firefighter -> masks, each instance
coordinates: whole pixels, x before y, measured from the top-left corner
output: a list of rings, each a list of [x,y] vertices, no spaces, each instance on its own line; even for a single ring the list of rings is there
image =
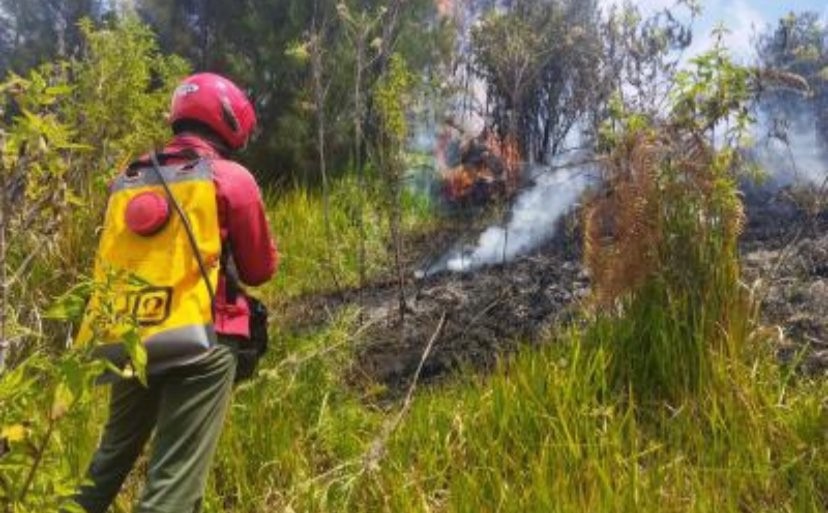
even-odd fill
[[[174,137],[161,153],[148,156],[131,165],[113,181],[96,262],[95,278],[109,283],[117,310],[130,316],[148,356],[146,387],[137,380],[118,375],[112,385],[109,414],[99,445],[88,470],[89,484],[80,488],[76,500],[88,513],[105,513],[152,433],[156,432],[149,453],[147,479],[135,512],[187,513],[200,511],[207,476],[230,400],[239,349],[248,344],[250,308],[243,291],[232,285],[231,274],[246,285],[261,285],[273,276],[278,260],[259,189],[250,172],[227,157],[245,147],[257,124],[253,104],[233,82],[216,74],[202,73],[185,78],[173,94],[169,119]],[[107,293],[92,297],[77,340],[91,340],[116,367],[129,363],[122,341],[124,328],[107,327],[99,312]],[[114,268],[116,276],[137,275],[141,280],[111,280]]]

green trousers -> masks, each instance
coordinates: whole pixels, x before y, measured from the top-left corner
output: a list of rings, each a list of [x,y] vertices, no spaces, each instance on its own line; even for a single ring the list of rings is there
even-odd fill
[[[151,446],[146,484],[134,511],[138,513],[197,513],[200,509],[206,481],[230,400],[236,363],[234,341],[225,340],[196,363],[169,370],[156,376],[149,376],[148,388],[133,380],[118,382],[112,385],[109,416],[101,440],[87,474],[92,484],[81,488],[75,500],[89,513],[105,513],[117,495],[124,481],[154,430],[155,434]]]

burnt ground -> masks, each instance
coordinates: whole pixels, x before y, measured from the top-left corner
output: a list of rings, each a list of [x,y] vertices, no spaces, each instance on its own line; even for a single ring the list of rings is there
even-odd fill
[[[431,352],[422,369],[420,380],[427,382],[440,378],[459,366],[468,365],[481,369],[490,369],[502,355],[511,353],[523,342],[533,343],[543,339],[543,333],[551,326],[572,317],[578,300],[588,294],[588,280],[575,259],[568,259],[553,247],[504,265],[493,266],[467,274],[443,273],[412,283],[406,298],[407,310],[401,337],[399,326],[399,302],[393,289],[389,290],[391,297],[375,296],[365,304],[366,317],[373,325],[367,332],[369,343],[358,352],[355,377],[383,383],[392,391],[403,390],[414,375],[428,342],[441,325]]]
[[[399,304],[396,287],[389,281],[337,294],[316,296],[303,301],[303,312],[329,312],[345,304],[361,304],[366,325],[351,374],[354,384],[382,383],[393,396],[405,390],[414,375],[428,343],[444,315],[445,320],[421,372],[420,382],[435,382],[463,365],[488,370],[503,356],[514,352],[520,345],[539,343],[551,327],[573,317],[580,300],[588,295],[588,278],[580,266],[577,237],[562,228],[554,239],[532,253],[507,263],[464,274],[443,272],[418,280],[414,278],[415,261],[406,286],[406,309],[404,329],[399,331]],[[759,284],[765,295],[763,314],[766,322],[780,325],[785,336],[780,355],[787,360],[796,360],[805,372],[821,374],[828,372],[828,212],[807,216],[787,190],[772,192],[754,190],[746,194],[748,220],[742,240],[745,281]],[[412,242],[421,263],[455,241],[461,234],[456,231]],[[305,324],[320,321],[311,315],[303,315]]]
[[[812,209],[810,214],[798,206],[808,200],[788,188],[773,193],[766,191],[753,191],[746,194],[748,209],[748,221],[742,241],[743,255],[742,261],[745,280],[750,285],[756,285],[762,299],[762,315],[766,323],[779,326],[784,336],[779,354],[783,361],[796,363],[804,372],[814,375],[828,375],[828,209]]]

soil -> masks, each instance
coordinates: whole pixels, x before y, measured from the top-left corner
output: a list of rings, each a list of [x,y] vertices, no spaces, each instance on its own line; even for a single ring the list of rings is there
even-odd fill
[[[411,271],[406,282],[404,330],[399,329],[400,303],[396,286],[391,280],[336,294],[315,296],[300,302],[305,326],[324,320],[319,317],[346,304],[362,304],[366,326],[350,376],[355,385],[382,383],[391,397],[404,393],[416,372],[430,339],[436,339],[420,373],[420,384],[438,381],[460,367],[468,366],[482,370],[491,369],[498,360],[524,344],[535,344],[548,339],[545,335],[550,328],[572,318],[580,300],[589,294],[589,279],[579,264],[578,234],[561,228],[557,237],[532,253],[503,264],[463,274],[442,272],[418,280]],[[746,190],[748,219],[741,242],[745,282],[759,285],[764,294],[763,321],[781,327],[780,358],[796,363],[806,373],[828,375],[828,210],[811,217],[804,213],[788,190]],[[408,242],[416,250],[408,268],[414,270],[447,248],[462,234],[455,227],[453,231]],[[562,225],[572,225],[572,219],[562,221]]]
[[[806,374],[828,376],[828,210],[823,209],[814,215],[807,215],[797,205],[797,201],[791,190],[757,191],[747,194],[749,219],[743,239],[743,271],[746,283],[755,286],[763,299],[762,308],[763,319],[767,324],[780,326],[782,335],[779,350],[780,360],[797,365]]]
[[[355,375],[385,384],[391,392],[405,389],[414,375],[429,341],[436,334],[435,342],[420,374],[420,382],[435,381],[460,366],[468,365],[480,369],[491,369],[500,357],[513,352],[521,343],[542,341],[545,329],[571,317],[576,302],[588,294],[587,277],[575,260],[568,260],[552,248],[504,265],[489,267],[469,274],[443,273],[412,283],[406,297],[404,330],[399,329],[399,303],[395,289],[373,296],[366,305],[365,316],[372,326],[365,333],[370,342],[358,352]]]

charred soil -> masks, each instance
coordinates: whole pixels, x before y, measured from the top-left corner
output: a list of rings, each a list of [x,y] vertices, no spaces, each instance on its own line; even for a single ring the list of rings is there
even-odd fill
[[[418,379],[422,383],[436,382],[462,366],[486,371],[521,346],[550,340],[549,330],[575,318],[582,299],[589,295],[589,280],[580,263],[579,233],[560,228],[556,237],[531,253],[513,260],[467,273],[440,272],[418,280],[414,276],[416,266],[448,247],[462,235],[455,225],[451,230],[409,241],[412,257],[408,265],[404,310],[401,316],[397,285],[391,280],[378,281],[365,287],[299,299],[292,308],[294,319],[303,319],[293,327],[308,327],[325,321],[333,312],[347,305],[360,305],[364,327],[349,376],[355,386],[383,385],[389,398],[398,396],[408,388],[432,336],[437,336]],[[828,373],[828,211],[808,215],[789,190],[753,190],[746,192],[748,219],[742,239],[743,268],[746,284],[756,285],[763,298],[763,320],[782,329],[780,356],[810,374]],[[562,224],[572,224],[575,214]]]
[[[766,323],[779,326],[781,332],[779,354],[783,362],[794,364],[807,374],[828,375],[828,210],[803,208],[802,195],[791,189],[783,189],[774,192],[760,190],[747,192],[748,221],[743,238],[743,274],[747,283],[754,286],[762,300],[762,316]]]

